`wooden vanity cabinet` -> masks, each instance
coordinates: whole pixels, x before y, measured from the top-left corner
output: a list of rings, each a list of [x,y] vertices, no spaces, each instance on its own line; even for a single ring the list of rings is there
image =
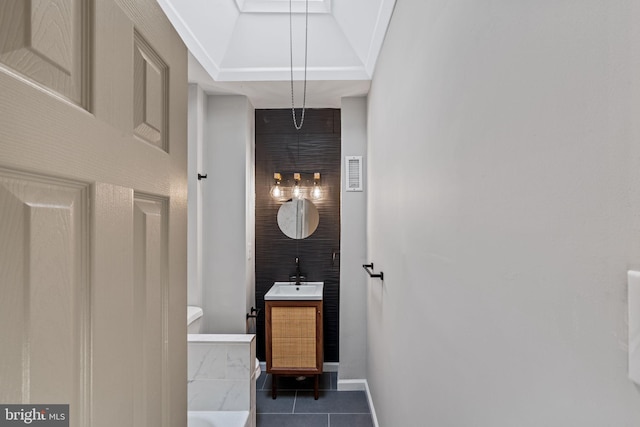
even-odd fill
[[[318,400],[319,377],[322,373],[323,365],[323,301],[288,301],[272,300],[265,302],[266,334],[266,359],[267,372],[272,374],[272,396],[275,400],[277,393],[277,379],[278,375],[295,376],[315,376],[314,398]]]

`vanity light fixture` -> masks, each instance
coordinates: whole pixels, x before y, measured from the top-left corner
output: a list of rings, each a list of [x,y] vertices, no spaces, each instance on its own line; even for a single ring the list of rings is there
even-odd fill
[[[313,173],[313,187],[309,187],[310,183],[310,176],[303,181],[303,175],[310,175],[310,173],[293,173],[293,187],[289,186],[290,181],[286,179],[283,185],[282,178],[282,174],[276,172],[273,176],[274,182],[270,190],[270,194],[273,199],[277,201],[283,201],[289,199],[303,199],[306,197],[310,197],[311,199],[318,200],[322,198],[323,193],[321,185],[321,174],[318,172]]]

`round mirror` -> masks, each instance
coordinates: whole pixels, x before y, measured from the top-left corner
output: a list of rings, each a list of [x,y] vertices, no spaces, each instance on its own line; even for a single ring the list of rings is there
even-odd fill
[[[282,204],[278,211],[277,218],[278,225],[281,231],[288,237],[295,239],[303,239],[309,237],[317,229],[319,222],[319,214],[315,205],[309,199],[294,199]]]

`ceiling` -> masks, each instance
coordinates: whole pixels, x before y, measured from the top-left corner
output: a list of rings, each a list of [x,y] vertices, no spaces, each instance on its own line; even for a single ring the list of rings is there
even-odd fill
[[[245,94],[256,108],[285,108],[291,106],[291,63],[289,41],[289,0],[157,0],[189,49],[189,80],[200,84],[206,92],[214,94]],[[340,97],[367,94],[375,65],[396,0],[309,0],[307,92],[307,107],[340,107]],[[295,107],[302,106],[304,69],[305,0],[291,0],[293,28],[293,69],[295,84]]]

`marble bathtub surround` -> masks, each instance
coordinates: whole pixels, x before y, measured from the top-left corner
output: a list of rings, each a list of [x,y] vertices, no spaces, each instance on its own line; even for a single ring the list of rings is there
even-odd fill
[[[250,411],[250,425],[255,427],[255,335],[220,335],[198,334],[188,336],[188,411]]]

